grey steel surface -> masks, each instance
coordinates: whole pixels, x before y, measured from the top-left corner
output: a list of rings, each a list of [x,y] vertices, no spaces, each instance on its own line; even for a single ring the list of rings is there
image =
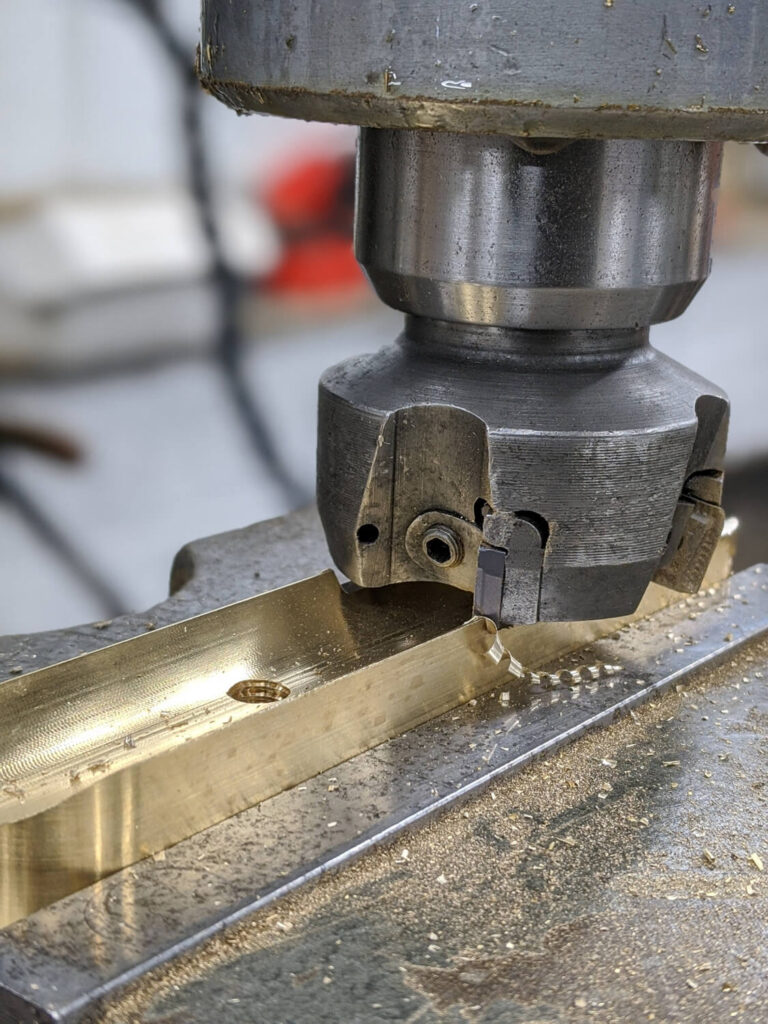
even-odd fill
[[[423,128],[522,135],[760,140],[768,136],[768,8],[762,0],[740,0],[705,4],[697,0],[592,0],[550,0],[534,3],[505,0],[380,0],[362,3],[357,0],[241,0],[204,0],[200,54],[200,76],[208,89],[236,109],[374,126]]]
[[[511,772],[689,678],[697,669],[710,668],[768,630],[768,585],[761,566],[736,576],[712,595],[689,600],[595,645],[588,657],[624,666],[620,674],[577,688],[508,684],[508,701],[498,692],[404,735],[169,850],[163,861],[146,861],[65,900],[0,933],[1,1021],[75,1021],[87,1011],[98,1021],[104,1011],[97,1002],[144,971],[188,949],[296,887]],[[353,1002],[336,1019],[366,1019],[368,1009]],[[291,991],[284,993],[283,1011],[273,1019],[290,1018]]]
[[[320,382],[317,499],[331,554],[342,571],[362,587],[433,578],[476,593],[476,609],[503,625],[612,616],[632,611],[658,569],[666,585],[691,593],[698,588],[724,519],[719,500],[727,414],[724,394],[649,348],[647,326],[681,314],[707,275],[721,147],[716,143],[623,140],[570,142],[538,155],[501,136],[363,128],[360,138],[355,242],[357,255],[384,302],[408,313],[405,333],[394,348],[328,370]],[[496,550],[477,569],[482,548]],[[443,531],[443,542],[430,541],[430,531]]]
[[[385,0],[236,4],[204,1],[199,74],[212,93],[237,108],[361,123],[355,250],[382,300],[411,316],[400,348],[418,340],[428,354],[392,351],[335,368],[321,380],[318,458],[318,505],[333,559],[346,575],[362,587],[433,578],[476,593],[476,607],[502,625],[613,616],[631,611],[658,569],[667,585],[691,593],[698,587],[723,522],[720,493],[727,413],[723,394],[643,348],[643,328],[681,314],[707,275],[721,151],[717,140],[765,125],[765,110],[755,99],[767,77],[768,18],[756,4],[701,7],[686,0],[582,4]]]
[[[580,620],[628,613],[635,608],[671,543],[664,583],[678,589],[696,590],[723,522],[719,494],[728,412],[726,397],[715,387],[649,347],[647,331],[526,331],[445,323],[411,316],[398,343],[374,355],[357,357],[326,372],[320,383],[317,500],[331,554],[344,573],[361,586],[377,586],[409,580],[439,580],[480,594],[482,612],[503,623],[543,620]],[[425,563],[416,531],[437,521],[461,536],[464,554],[460,564]],[[475,577],[480,544],[506,550],[505,597],[491,610],[485,583]],[[504,540],[512,517],[537,525],[536,551],[526,552]],[[526,576],[530,597],[520,606],[521,573]]]
[[[441,132],[362,129],[360,136],[355,252],[383,302],[405,312],[447,321],[536,329],[634,328],[680,316],[709,273],[710,246],[722,147],[717,144],[623,140],[574,142],[544,156],[527,152],[509,138]]]

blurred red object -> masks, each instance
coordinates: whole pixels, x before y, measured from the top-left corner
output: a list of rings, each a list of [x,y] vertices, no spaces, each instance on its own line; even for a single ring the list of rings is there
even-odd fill
[[[272,292],[308,293],[358,291],[364,286],[365,278],[353,254],[352,240],[354,209],[354,160],[352,156],[327,157],[311,156],[283,171],[268,187],[262,197],[263,203],[274,219],[282,238],[284,249],[279,265],[261,283]]]

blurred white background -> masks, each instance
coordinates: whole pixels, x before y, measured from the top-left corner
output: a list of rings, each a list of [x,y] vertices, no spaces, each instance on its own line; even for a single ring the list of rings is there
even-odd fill
[[[184,166],[176,102],[177,80],[153,32],[126,0],[11,0],[0,7],[0,120],[3,158],[0,164],[0,198],[8,201],[63,187],[102,188],[161,186],[183,182]],[[278,148],[296,144],[298,137],[335,134],[348,139],[351,130],[272,118],[239,118],[211,98],[205,107],[206,128],[218,178],[224,184],[240,187],[266,172]],[[162,7],[189,46],[191,61],[198,37],[199,0],[167,0]]]

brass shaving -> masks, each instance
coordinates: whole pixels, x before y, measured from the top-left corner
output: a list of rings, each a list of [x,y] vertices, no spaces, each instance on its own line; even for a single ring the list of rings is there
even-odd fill
[[[503,642],[500,634],[497,634],[493,644],[488,653],[497,664],[507,663],[508,673],[521,682],[545,688],[553,688],[564,685],[569,686],[576,686],[594,682],[606,677],[613,676],[622,670],[622,666],[599,662],[592,664],[581,665],[570,669],[563,668],[550,672],[539,672],[525,668],[519,660],[515,658]]]

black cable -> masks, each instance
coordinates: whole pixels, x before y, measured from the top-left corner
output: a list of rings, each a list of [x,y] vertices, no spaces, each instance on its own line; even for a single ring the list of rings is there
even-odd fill
[[[227,383],[235,407],[250,439],[254,452],[284,492],[292,507],[308,503],[312,496],[296,479],[279,452],[264,414],[247,387],[243,370],[245,347],[240,322],[240,310],[244,285],[239,275],[229,266],[214,212],[211,174],[202,130],[202,101],[204,94],[197,77],[191,55],[163,14],[158,0],[123,0],[145,17],[178,73],[181,85],[181,115],[186,155],[188,182],[211,259],[211,279],[217,299],[219,323],[213,353]]]
[[[6,500],[16,510],[44,544],[60,559],[79,580],[101,603],[107,617],[115,617],[125,612],[125,604],[109,583],[95,570],[30,495],[0,467],[0,501]]]

